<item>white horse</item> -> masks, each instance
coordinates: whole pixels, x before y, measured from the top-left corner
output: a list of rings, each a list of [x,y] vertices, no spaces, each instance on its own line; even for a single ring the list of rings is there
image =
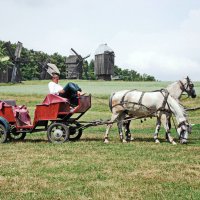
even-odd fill
[[[175,82],[171,84],[166,88],[169,93],[175,100],[179,102],[180,99],[182,94],[185,92],[187,93],[188,97],[196,98],[196,93],[194,88],[194,84],[193,83],[187,75],[187,77],[181,80]],[[160,143],[160,141],[158,139],[158,135],[161,125],[161,118],[163,118],[167,115],[162,115],[162,113],[161,111],[157,117],[156,130],[155,128],[154,137],[155,143]],[[130,128],[130,122],[132,121],[127,121],[124,125],[126,129],[126,135],[130,136],[128,138],[129,140],[131,137]],[[171,115],[169,115],[167,120],[169,128],[171,128]],[[166,138],[168,141],[168,137],[166,133]],[[134,138],[130,139],[133,140],[133,139]],[[185,117],[187,117],[186,115]]]
[[[127,115],[131,117],[138,118],[159,117],[160,113],[165,117],[160,119],[163,124],[169,139],[172,144],[176,144],[170,134],[170,128],[168,125],[168,119],[172,112],[175,116],[178,124],[178,128],[177,130],[180,137],[180,143],[187,143],[188,136],[189,130],[189,125],[185,116],[185,111],[183,107],[173,98],[169,94],[167,90],[163,90],[151,92],[143,92],[135,90],[132,91],[126,90],[123,91],[119,91],[113,94],[110,99],[110,106],[112,113],[110,124],[108,124],[104,138],[104,142],[107,143],[109,142],[108,137],[109,131],[112,126],[112,122],[117,122],[120,138],[122,142],[126,142],[123,136],[123,121]],[[128,135],[125,136],[128,137]]]

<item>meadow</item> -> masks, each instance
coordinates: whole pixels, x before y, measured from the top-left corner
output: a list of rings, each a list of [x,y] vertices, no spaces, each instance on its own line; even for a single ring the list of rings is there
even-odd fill
[[[46,132],[27,134],[24,141],[0,144],[0,199],[3,200],[15,199],[19,200],[26,199],[61,199],[81,200],[92,199],[99,200],[103,199],[107,200],[114,199],[175,199],[200,199],[200,110],[188,112],[189,120],[194,126],[187,145],[182,145],[178,143],[178,139],[174,126],[172,126],[172,135],[178,144],[173,146],[165,141],[164,130],[161,129],[159,136],[161,144],[154,144],[153,135],[156,119],[148,119],[142,123],[139,119],[131,122],[131,131],[135,140],[126,144],[120,143],[116,123],[112,128],[110,134],[110,144],[103,144],[103,137],[105,132],[106,126],[91,127],[84,130],[83,134],[80,140],[76,142],[68,142],[58,145],[49,143],[47,140]],[[136,89],[146,91],[151,91],[166,87],[171,82],[126,82],[80,81],[75,80],[80,85],[84,92],[92,94],[92,108],[80,119],[89,121],[100,119],[109,119],[111,114],[108,105],[108,99],[111,93],[123,89]],[[0,99],[16,99],[18,105],[27,105],[32,118],[36,104],[40,103],[48,92],[47,85],[48,81],[27,81],[20,84],[0,84]],[[181,100],[184,106],[192,108],[200,105],[200,96],[193,100],[184,95]],[[200,82],[194,82],[197,95],[200,95]],[[66,80],[61,80],[61,85],[65,84]]]

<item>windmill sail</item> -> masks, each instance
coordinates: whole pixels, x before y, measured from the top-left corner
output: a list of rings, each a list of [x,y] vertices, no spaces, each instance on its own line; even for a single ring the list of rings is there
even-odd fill
[[[15,61],[14,64],[12,73],[11,82],[14,83],[19,81],[16,79],[20,79],[21,79],[20,74],[19,68],[20,60],[21,53],[22,47],[22,43],[18,41],[14,56]],[[17,78],[17,74],[19,77]]]
[[[57,74],[60,75],[60,72],[56,65],[51,63],[47,63],[48,68],[47,69],[47,73],[49,73],[52,77],[53,74]]]

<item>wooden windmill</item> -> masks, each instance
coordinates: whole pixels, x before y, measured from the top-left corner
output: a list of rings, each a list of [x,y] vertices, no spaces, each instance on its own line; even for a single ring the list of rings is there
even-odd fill
[[[83,69],[83,64],[84,60],[90,56],[91,55],[89,55],[85,57],[83,57],[79,54],[72,48],[71,49],[74,53],[76,55],[69,55],[71,56],[67,57],[66,62],[66,78],[69,79],[82,79]]]
[[[40,66],[41,67],[40,80],[49,79],[52,77],[52,74],[56,74],[60,75],[60,72],[56,65],[52,63],[50,63],[50,59],[48,58],[43,62],[42,63],[38,62],[38,63]]]
[[[6,71],[5,72],[5,82],[13,82],[11,83],[21,82],[22,79],[20,69],[20,63],[25,61],[22,61],[21,56],[22,47],[22,43],[18,41],[14,54],[11,48],[11,44],[10,42],[6,42],[4,45],[6,50],[7,50],[9,57],[13,65],[12,67],[8,67]]]
[[[111,75],[113,75],[114,65],[114,59],[115,55],[112,49],[105,44],[101,44],[97,49],[95,52],[95,73],[97,77],[97,79],[106,80],[111,80]]]
[[[47,65],[50,61],[50,59],[48,58],[42,62],[37,62],[40,67],[40,80],[43,80],[51,78],[50,77],[50,76],[47,72],[48,65],[47,67]]]

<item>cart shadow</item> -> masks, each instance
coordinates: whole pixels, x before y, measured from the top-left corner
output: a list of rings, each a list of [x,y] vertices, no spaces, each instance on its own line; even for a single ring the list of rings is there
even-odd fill
[[[15,143],[48,143],[50,142],[44,139],[25,139],[23,140],[14,140],[16,141],[12,140],[8,142]]]
[[[49,141],[44,139],[28,139],[24,140],[25,144],[26,142],[31,143],[49,143]]]

